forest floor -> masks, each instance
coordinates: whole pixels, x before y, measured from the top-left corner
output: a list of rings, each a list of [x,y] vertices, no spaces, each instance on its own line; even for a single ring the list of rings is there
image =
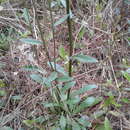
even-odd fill
[[[92,127],[88,130],[104,130],[99,127],[98,129],[96,124],[102,125],[104,121],[104,117],[107,116],[111,124],[113,130],[130,130],[130,77],[128,80],[123,74],[130,66],[130,47],[126,40],[122,37],[123,33],[127,33],[128,25],[124,20],[122,26],[122,19],[115,20],[118,16],[109,14],[111,7],[97,7],[100,5],[88,7],[89,3],[88,5],[82,5],[83,7],[73,7],[73,12],[75,16],[73,22],[73,39],[75,48],[73,54],[75,55],[81,53],[91,56],[95,58],[100,62],[96,63],[80,63],[77,61],[73,61],[73,69],[72,76],[75,80],[76,84],[72,90],[77,90],[86,84],[95,84],[99,87],[80,95],[81,100],[86,96],[102,97],[102,100],[97,104],[85,110],[82,114],[90,117],[96,113],[99,113],[100,116],[91,121]],[[39,117],[47,112],[40,103],[48,99],[49,97],[49,90],[44,91],[44,89],[41,84],[34,82],[29,75],[35,72],[26,71],[23,67],[30,65],[34,65],[39,67],[45,70],[47,75],[52,71],[47,65],[48,60],[46,56],[45,52],[42,46],[35,46],[35,49],[37,49],[37,56],[39,57],[34,57],[32,45],[22,43],[19,39],[21,38],[16,39],[16,37],[26,37],[27,28],[23,16],[19,16],[20,22],[16,20],[15,25],[11,24],[10,20],[16,19],[12,16],[9,20],[9,17],[5,20],[7,24],[4,24],[2,20],[7,16],[1,16],[0,19],[1,34],[0,35],[5,34],[4,29],[13,27],[18,31],[20,30],[21,34],[16,35],[15,33],[14,39],[10,40],[6,46],[11,45],[6,52],[2,47],[0,50],[0,130],[3,130],[8,127],[12,128],[14,130],[31,130],[30,126],[26,126],[26,123],[22,122],[33,117]],[[68,32],[66,23],[65,22],[56,27],[55,31],[56,55],[56,60],[59,65],[65,68],[65,71],[67,71],[67,59],[61,55],[65,52],[64,56],[68,56],[69,45],[68,42]],[[52,32],[50,22],[50,17],[48,12],[46,12],[47,18],[45,23],[43,23],[43,19],[39,20],[44,31],[45,28],[45,36],[48,43],[48,48],[50,55],[53,60],[54,54],[54,50]],[[65,9],[61,8],[56,12],[54,12],[55,22],[65,13]],[[33,36],[29,34],[28,37],[34,37],[40,40],[40,36],[38,34],[37,26],[35,23],[33,30]],[[34,24],[33,13],[33,9],[29,9],[30,15],[32,15],[32,24]],[[121,10],[120,4],[121,0],[118,4],[113,6]],[[38,6],[39,15],[44,12],[40,8],[39,3]],[[100,12],[105,15],[102,19]],[[16,29],[16,23],[20,23]],[[24,29],[23,31],[19,29],[20,27]],[[18,11],[19,15],[22,13]],[[76,11],[80,8],[80,11]]]

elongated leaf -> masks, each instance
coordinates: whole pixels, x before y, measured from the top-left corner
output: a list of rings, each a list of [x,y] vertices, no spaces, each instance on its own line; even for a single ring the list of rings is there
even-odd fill
[[[1,62],[0,63],[0,68],[4,67],[6,64]]]
[[[105,117],[104,125],[105,129],[106,130],[112,130],[110,123],[107,117]]]
[[[59,106],[59,104],[55,103],[41,103],[44,107],[49,108],[47,107],[52,107]]]
[[[35,122],[35,120],[23,120],[23,123],[29,127],[33,127],[33,126]]]
[[[104,125],[97,125],[95,130],[105,130]]]
[[[64,75],[68,75],[67,71],[66,73],[65,71],[63,67],[62,67],[58,64],[56,64],[56,71]],[[55,69],[55,67],[54,62],[51,62],[53,69]],[[49,67],[50,65],[50,63],[48,62]]]
[[[61,128],[65,128],[66,126],[66,118],[62,115],[61,114],[60,120],[60,124]]]
[[[7,126],[3,126],[5,127],[0,127],[0,130],[13,130],[13,129]]]
[[[75,91],[75,93],[74,91],[72,95],[79,95],[84,93],[93,89],[97,89],[99,87],[93,84],[91,85],[86,85],[81,88],[78,90]]]
[[[67,20],[67,19],[69,16],[69,14],[66,15],[58,20],[55,24],[54,22],[54,27],[55,27],[61,24],[66,20]]]
[[[31,23],[30,22],[30,20],[28,19],[30,19],[28,10],[29,9],[25,8],[23,10],[23,16],[27,24]]]
[[[67,76],[63,76],[56,79],[60,82],[65,82],[72,81],[74,79],[71,77]]]
[[[64,47],[61,46],[59,49],[59,55],[62,57],[60,58],[66,59],[67,53],[64,48]]]
[[[129,5],[130,5],[130,1],[128,0],[124,0],[125,3]]]
[[[42,122],[46,121],[45,117],[43,116],[41,116],[35,119],[36,124],[37,123],[44,123]]]
[[[42,43],[42,42],[38,40],[29,38],[24,38],[20,39],[21,42],[30,44],[35,45],[43,44]]]
[[[64,88],[63,86],[62,91],[65,91],[73,87],[76,83],[76,81],[71,81],[66,83],[65,82]]]
[[[58,76],[57,72],[52,72],[51,75],[46,79],[50,82],[51,82],[55,80]]]
[[[37,74],[31,74],[30,77],[35,81],[38,83],[39,83],[43,84],[45,82],[46,78],[43,78],[41,75]]]
[[[91,106],[95,103],[96,99],[93,97],[89,97],[81,103],[78,107],[74,113],[77,113],[82,111],[86,108]]]
[[[90,122],[87,120],[81,117],[81,118],[77,120],[79,123],[80,124],[86,128],[87,127],[91,127],[91,122]]]
[[[80,97],[76,96],[76,97],[69,99],[66,103],[70,105],[76,104],[80,102]]]
[[[27,71],[35,71],[39,72],[43,74],[46,74],[47,73],[46,70],[43,69],[36,66],[28,65],[29,66],[24,66],[23,69]]]
[[[61,101],[63,101],[67,100],[67,94],[62,94],[60,95]]]
[[[72,57],[72,59],[78,60],[79,61],[83,63],[97,63],[98,61],[98,60],[92,57],[81,54],[79,54],[77,55]]]
[[[20,95],[15,95],[17,96],[12,96],[11,99],[14,100],[21,100],[22,98],[22,96]]]

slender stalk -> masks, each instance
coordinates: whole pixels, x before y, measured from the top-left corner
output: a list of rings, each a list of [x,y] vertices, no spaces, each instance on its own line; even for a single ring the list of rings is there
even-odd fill
[[[38,18],[37,11],[36,13],[36,8],[34,0],[32,0],[33,7],[35,11],[36,14],[35,14],[38,27],[40,33],[41,39],[43,43],[43,44],[46,54],[47,57],[52,70],[53,70],[53,67],[51,63],[51,59],[49,54],[48,49],[46,45],[46,42],[44,38],[44,34],[41,29],[40,24]]]
[[[69,69],[68,72],[69,70],[69,75],[71,78],[72,74],[72,59],[71,59],[73,52],[73,46],[72,33],[72,25],[70,15],[69,16],[67,19],[68,29],[69,40],[69,44],[70,48],[69,49],[69,58],[70,56],[69,63]],[[66,13],[69,14],[70,14],[70,0],[66,0]],[[67,98],[69,99],[70,95],[70,91],[71,89],[68,90]]]
[[[55,36],[54,23],[52,12],[51,5],[51,1],[53,0],[49,0],[49,7],[51,20],[51,26],[53,38],[54,48],[53,52],[54,50],[54,68],[56,72],[56,47]]]
[[[69,53],[69,57],[71,58],[72,57],[73,51],[73,47],[72,34],[72,25],[70,15],[69,16],[67,20],[68,27],[69,41],[70,46]],[[66,13],[69,14],[70,14],[70,0],[66,0]],[[69,73],[70,78],[72,75],[72,59],[71,59],[69,61],[69,71],[68,69]]]

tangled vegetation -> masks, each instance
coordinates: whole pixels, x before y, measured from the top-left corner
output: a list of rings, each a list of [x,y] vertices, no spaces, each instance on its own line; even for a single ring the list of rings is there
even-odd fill
[[[0,130],[130,130],[130,98],[129,94],[130,90],[130,24],[130,19],[129,0],[27,0],[0,0]]]

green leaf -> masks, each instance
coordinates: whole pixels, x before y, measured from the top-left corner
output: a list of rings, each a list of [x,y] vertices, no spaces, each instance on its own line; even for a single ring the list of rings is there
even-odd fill
[[[71,77],[67,76],[63,76],[58,78],[57,77],[57,81],[61,82],[65,82],[72,81],[74,79]]]
[[[89,97],[85,100],[79,105],[74,113],[77,113],[82,111],[86,108],[91,106],[94,105],[94,104],[96,100],[94,97]]]
[[[130,88],[125,88],[122,90],[129,91],[130,93]]]
[[[72,130],[82,130],[80,125],[77,123],[76,124],[72,126]]]
[[[27,38],[24,38],[20,39],[20,41],[26,43],[34,45],[44,44],[40,41],[35,39]]]
[[[104,113],[105,115],[106,111],[102,110],[98,110],[97,112],[96,110],[92,116],[93,117],[96,119],[97,119],[102,116],[103,116]]]
[[[61,114],[60,120],[60,124],[61,128],[65,128],[66,126],[66,118],[62,115]]]
[[[59,54],[61,57],[62,58],[65,60],[67,55],[67,53],[64,48],[64,47],[61,46],[59,49]]]
[[[81,40],[84,35],[86,31],[86,28],[82,27],[78,35],[78,39]]]
[[[93,89],[97,89],[99,87],[94,84],[91,85],[85,85],[81,88],[80,89],[75,91],[75,92],[72,93],[72,95],[79,95],[84,93]]]
[[[48,78],[46,79],[50,82],[51,82],[55,80],[58,76],[57,72],[52,72]]]
[[[80,97],[78,96],[75,97],[68,100],[67,101],[66,103],[70,105],[77,104],[80,102]]]
[[[0,90],[0,96],[6,96],[6,91],[2,90]]]
[[[0,68],[4,67],[6,64],[1,62],[0,63]]]
[[[130,105],[130,99],[126,98],[122,98],[121,101],[128,104],[129,103]]]
[[[46,78],[43,78],[41,75],[37,74],[32,74],[30,75],[31,79],[32,79],[38,83],[43,84],[45,83]]]
[[[97,125],[95,130],[105,130],[105,129],[104,125]]]
[[[39,72],[43,74],[46,74],[47,73],[46,70],[45,70],[41,68],[36,66],[28,65],[29,66],[24,66],[23,69],[27,71],[35,71]]]
[[[60,93],[62,94],[60,95],[61,101],[63,101],[67,100],[67,94]]]
[[[56,71],[64,75],[68,75],[67,71],[66,73],[65,71],[63,67],[62,67],[58,64],[56,64]],[[54,62],[51,62],[53,69],[55,69],[55,67]],[[48,62],[49,67],[50,65],[50,63]]]
[[[15,95],[17,96],[12,96],[11,99],[14,100],[21,100],[22,99],[21,95]]]
[[[130,1],[128,0],[124,0],[125,3],[129,5],[130,5]]]
[[[87,120],[81,117],[81,118],[77,120],[79,123],[80,124],[86,128],[87,127],[91,127],[91,122],[90,122]]]
[[[127,72],[123,71],[122,72],[123,76],[130,82],[130,76]]]
[[[41,103],[45,108],[58,106],[60,105],[56,103],[51,103],[45,102],[47,103]]]
[[[65,83],[65,84],[62,89],[62,91],[66,91],[71,88],[76,84],[76,81],[72,81]]]
[[[10,127],[6,126],[2,127],[1,126],[0,130],[14,130]]]
[[[6,85],[4,81],[2,80],[0,80],[0,88],[5,87],[6,87]]]
[[[130,37],[126,38],[125,38],[129,45],[130,45]]]
[[[23,10],[23,16],[27,24],[31,23],[30,22],[30,20],[28,19],[30,19],[28,10],[29,9],[25,8]]]
[[[35,122],[35,120],[23,120],[23,123],[29,127],[33,127],[33,126]]]
[[[105,129],[106,130],[112,130],[111,125],[107,117],[105,117],[104,125]]]
[[[47,120],[43,117],[45,116],[41,116],[35,119],[36,124],[37,123],[42,123]]]
[[[66,20],[67,20],[67,19],[69,16],[69,14],[66,15],[58,20],[55,24],[54,22],[54,27],[55,27],[61,24]]]
[[[79,54],[74,56],[73,55],[72,59],[77,60],[80,62],[85,63],[97,63],[98,61],[98,60],[92,57],[81,54]]]

